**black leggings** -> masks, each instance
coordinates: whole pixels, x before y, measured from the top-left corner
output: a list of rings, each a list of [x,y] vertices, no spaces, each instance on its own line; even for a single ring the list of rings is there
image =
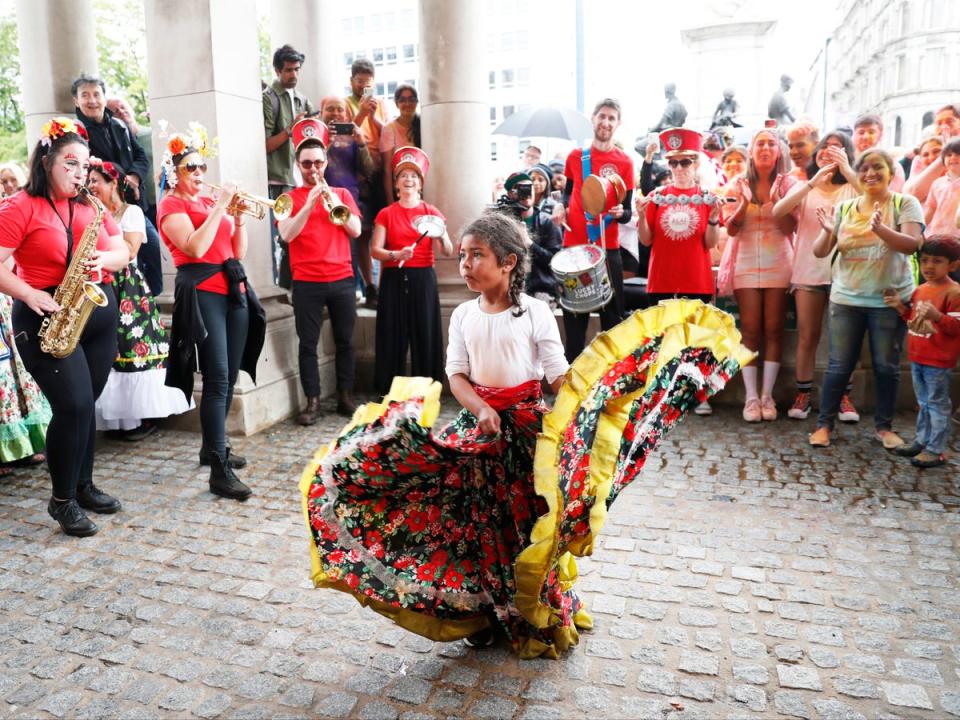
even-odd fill
[[[199,363],[203,381],[200,408],[200,416],[204,447],[217,452],[223,458],[225,454],[225,426],[231,403],[249,328],[249,315],[245,295],[242,304],[233,304],[226,295],[199,290],[197,294],[200,313],[208,336],[199,347]]]
[[[95,441],[95,402],[104,388],[117,352],[117,307],[114,292],[110,286],[100,285],[108,299],[108,305],[93,311],[76,350],[66,358],[58,359],[40,350],[38,334],[43,319],[18,299],[14,304],[12,316],[16,344],[24,364],[48,400],[52,413],[46,436],[46,452],[54,497],[63,500],[76,498],[77,487],[84,487],[92,483]]]

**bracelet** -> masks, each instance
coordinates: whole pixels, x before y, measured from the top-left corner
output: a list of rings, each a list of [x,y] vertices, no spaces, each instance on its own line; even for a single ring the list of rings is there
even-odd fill
[[[396,252],[391,250],[390,252],[389,250],[389,260],[392,262],[396,261]]]

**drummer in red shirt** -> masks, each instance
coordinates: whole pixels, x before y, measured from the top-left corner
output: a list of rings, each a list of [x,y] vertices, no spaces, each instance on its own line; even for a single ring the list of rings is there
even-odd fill
[[[567,182],[563,197],[563,205],[557,205],[555,212],[559,222],[565,220],[569,229],[564,233],[563,246],[568,247],[601,242],[606,251],[607,269],[613,292],[613,298],[599,310],[601,328],[606,331],[621,321],[624,313],[623,286],[623,269],[619,246],[619,224],[629,223],[631,216],[634,163],[626,153],[614,146],[613,137],[621,122],[621,110],[618,101],[607,97],[596,104],[592,117],[594,136],[591,146],[586,149],[574,149],[567,157],[564,172]],[[603,177],[614,174],[623,179],[628,189],[620,205],[616,205],[600,217],[587,217],[581,199],[583,180],[591,174]],[[565,353],[568,362],[572,362],[585,348],[589,314],[564,311]]]
[[[12,314],[14,336],[24,364],[50,403],[52,414],[46,437],[46,451],[53,492],[47,510],[68,536],[93,536],[99,529],[84,513],[84,509],[99,513],[115,513],[121,509],[121,502],[100,490],[93,484],[95,432],[95,401],[104,388],[117,351],[117,307],[110,272],[124,268],[130,258],[119,227],[108,212],[103,212],[95,246],[83,273],[100,287],[105,305],[94,307],[74,352],[60,359],[42,350],[39,334],[45,314],[62,310],[52,296],[62,281],[86,229],[93,225],[97,213],[90,196],[77,197],[89,171],[89,151],[86,130],[72,119],[57,117],[45,124],[30,159],[29,181],[23,190],[0,204],[0,291],[15,298]],[[16,262],[17,275],[2,264],[12,256]]]
[[[388,393],[393,377],[406,375],[406,359],[409,348],[412,375],[442,380],[444,376],[443,342],[437,279],[434,267],[434,244],[446,256],[453,255],[453,247],[445,228],[445,219],[438,209],[422,200],[423,184],[429,169],[429,157],[417,147],[406,146],[396,149],[393,158],[394,186],[399,196],[398,200],[379,212],[376,218],[371,245],[371,256],[381,261],[380,291],[376,323],[375,388],[382,394]],[[424,218],[434,218],[434,232],[422,237]]]
[[[292,132],[296,160],[305,184],[291,191],[293,205],[291,215],[278,223],[279,234],[288,241],[292,279],[292,297],[296,328],[299,340],[298,360],[301,383],[307,399],[307,406],[297,419],[301,425],[314,425],[320,411],[320,380],[317,351],[325,306],[328,310],[336,349],[337,413],[352,416],[356,408],[351,396],[355,377],[353,335],[356,316],[355,288],[351,256],[351,241],[361,234],[361,223],[358,208],[349,190],[327,185],[323,175],[327,165],[326,148],[329,142],[329,131],[326,125],[314,118],[306,118],[293,125]],[[344,224],[335,224],[330,218],[333,205],[346,206],[351,213]]]

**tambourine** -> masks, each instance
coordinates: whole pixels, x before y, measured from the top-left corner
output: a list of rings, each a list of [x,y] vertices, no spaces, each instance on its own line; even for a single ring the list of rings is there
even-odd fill
[[[723,197],[717,195],[709,191],[691,195],[655,192],[650,198],[650,202],[657,205],[671,205],[676,204],[697,206],[702,205],[711,206],[719,204],[737,202],[737,198]]]

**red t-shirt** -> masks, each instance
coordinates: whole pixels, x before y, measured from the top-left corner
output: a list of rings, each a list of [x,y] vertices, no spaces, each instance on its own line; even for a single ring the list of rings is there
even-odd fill
[[[322,202],[318,202],[310,214],[302,230],[289,244],[290,263],[293,279],[297,281],[320,282],[333,282],[353,276],[351,249],[351,240],[342,226],[332,224]],[[311,186],[296,187],[290,192],[293,202],[292,214],[299,212],[306,203]],[[331,187],[331,192],[356,215],[360,214],[358,208],[349,191],[343,188]]]
[[[570,229],[564,233],[563,243],[564,247],[586,244],[588,240],[586,221],[581,200],[582,178],[582,149],[574,149],[567,157],[564,173],[568,180],[574,181],[566,222]],[[604,176],[613,173],[618,174],[624,182],[628,191],[632,189],[635,181],[633,161],[627,154],[617,148],[607,151],[599,151],[592,146],[590,154],[590,174]],[[611,219],[607,225],[604,237],[606,249],[619,249],[619,222]]]
[[[943,316],[939,322],[934,324],[936,332],[931,335],[922,335],[909,331],[907,337],[907,345],[908,357],[911,362],[939,368],[953,368],[960,357],[960,284],[948,279],[948,284],[934,286],[924,282],[914,292],[911,299],[912,308],[907,318],[912,317],[915,308],[920,301],[930,302]]]
[[[70,204],[66,199],[54,203],[61,222],[45,198],[29,196],[25,191],[19,191],[0,205],[0,247],[12,248],[18,276],[31,287],[41,289],[59,285],[63,279],[67,265],[67,244],[64,223],[69,220]],[[81,239],[85,229],[95,218],[96,213],[93,208],[81,202],[75,202],[71,227],[75,246]],[[119,236],[123,233],[109,212],[104,212],[97,242],[97,250],[110,250],[110,236]],[[105,284],[113,281],[112,274],[104,270],[102,280]]]
[[[713,294],[714,286],[709,251],[704,244],[710,207],[702,204],[698,205],[677,203],[658,205],[651,202],[646,209],[646,220],[652,236],[647,288],[650,293],[670,293]],[[663,194],[672,194],[678,196],[691,196],[700,194],[702,190],[698,187],[681,189],[668,185],[658,191]]]
[[[208,196],[199,196],[193,201],[186,200],[171,193],[165,196],[157,206],[157,222],[161,238],[171,253],[175,266],[194,263],[203,263],[220,264],[234,257],[232,238],[234,227],[233,219],[225,213],[221,219],[213,241],[204,255],[199,258],[191,258],[173,244],[164,231],[164,220],[166,216],[178,213],[187,214],[195,230],[199,228],[206,220],[215,201]],[[197,286],[197,289],[225,295],[228,294],[228,283],[225,273],[221,271],[215,274]]]
[[[417,241],[420,235],[413,226],[419,216],[429,215],[438,216],[445,222],[446,218],[432,205],[422,202],[414,208],[405,208],[397,201],[378,213],[375,223],[386,229],[385,250],[399,251]],[[411,259],[406,262],[404,267],[434,267],[433,239],[425,236],[418,244]],[[381,261],[384,267],[399,267],[399,261]]]

